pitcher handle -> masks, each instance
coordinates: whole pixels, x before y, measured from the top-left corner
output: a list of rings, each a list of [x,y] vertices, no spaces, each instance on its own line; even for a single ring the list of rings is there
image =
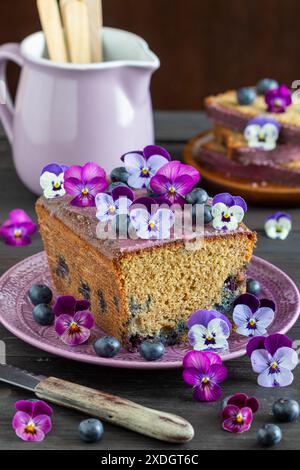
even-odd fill
[[[17,43],[8,43],[0,47],[0,120],[1,120],[9,141],[11,144],[13,140],[13,129],[14,107],[12,99],[8,90],[6,71],[8,61],[13,61],[22,68],[24,63],[23,59],[20,52],[20,45]]]

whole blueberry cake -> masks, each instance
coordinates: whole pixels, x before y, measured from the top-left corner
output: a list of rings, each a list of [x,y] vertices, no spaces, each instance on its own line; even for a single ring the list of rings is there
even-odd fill
[[[205,101],[206,109],[214,124],[213,131],[207,135],[203,142],[196,151],[196,158],[199,163],[211,170],[224,174],[228,177],[242,179],[252,183],[264,184],[269,182],[273,185],[296,187],[300,185],[300,105],[297,100],[293,100],[291,91],[284,85],[279,85],[275,80],[265,79],[259,82],[256,87],[245,87],[238,90],[233,90],[214,96],[208,97]]]
[[[123,157],[124,166],[113,171],[109,178],[97,164],[90,163],[65,169],[58,165],[50,165],[43,170],[41,180],[44,193],[37,202],[36,207],[42,236],[55,289],[60,294],[89,299],[96,322],[106,334],[117,337],[127,349],[135,349],[144,339],[159,338],[167,345],[178,343],[186,338],[188,317],[196,310],[216,308],[225,313],[230,311],[234,299],[245,290],[246,272],[256,241],[256,234],[247,228],[242,221],[247,206],[243,199],[225,193],[210,199],[205,191],[197,186],[200,176],[194,168],[171,160],[168,153],[159,147],[151,146],[140,152],[130,152]],[[179,209],[188,204],[191,209],[191,220],[195,226],[195,208],[199,206],[203,224],[201,231],[175,236],[175,205]],[[115,229],[116,237],[102,236],[109,227]],[[126,221],[125,235],[123,229]]]

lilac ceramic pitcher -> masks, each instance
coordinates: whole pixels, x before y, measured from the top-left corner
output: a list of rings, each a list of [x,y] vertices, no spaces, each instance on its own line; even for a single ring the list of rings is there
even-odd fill
[[[95,161],[108,172],[113,168],[120,165],[120,158],[125,152],[142,148],[154,141],[152,106],[149,88],[152,74],[160,65],[159,60],[150,50],[146,42],[134,34],[111,28],[104,28],[103,40],[105,61],[101,63],[84,65],[55,63],[45,58],[45,39],[41,31],[26,38],[21,44],[5,44],[0,49],[0,78],[3,89],[7,88],[5,74],[7,61],[12,60],[22,68],[15,107],[7,95],[5,104],[0,104],[0,117],[12,146],[15,166],[18,174],[27,187],[36,193],[40,193],[39,180],[41,169],[49,163],[56,162],[68,165],[84,163],[88,161]]]

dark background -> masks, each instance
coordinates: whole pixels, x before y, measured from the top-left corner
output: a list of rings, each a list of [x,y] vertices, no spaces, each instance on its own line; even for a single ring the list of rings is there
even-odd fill
[[[153,81],[153,99],[155,109],[200,109],[205,95],[237,87],[256,83],[259,78],[271,77],[289,85],[295,80],[300,78],[300,0],[103,0],[104,25],[125,29],[143,36],[160,58],[162,63],[161,69],[157,72]],[[0,0],[0,43],[20,41],[29,34],[40,29],[35,0]],[[9,71],[12,83],[16,82],[17,69],[11,66]]]

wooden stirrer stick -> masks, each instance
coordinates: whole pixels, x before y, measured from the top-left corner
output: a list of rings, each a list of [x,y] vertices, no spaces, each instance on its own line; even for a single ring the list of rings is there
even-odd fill
[[[103,59],[102,36],[103,21],[102,8],[102,0],[80,0],[87,5],[89,20],[90,42],[91,54],[92,62],[101,62]]]
[[[90,41],[88,10],[86,4],[78,0],[74,0],[65,3],[63,6],[63,15],[65,23],[65,30],[71,61],[72,63],[85,64],[91,62]]]
[[[45,36],[50,59],[57,62],[68,62],[68,57],[67,50],[62,26],[58,4],[56,0],[37,0],[37,5],[39,13],[41,23]]]

